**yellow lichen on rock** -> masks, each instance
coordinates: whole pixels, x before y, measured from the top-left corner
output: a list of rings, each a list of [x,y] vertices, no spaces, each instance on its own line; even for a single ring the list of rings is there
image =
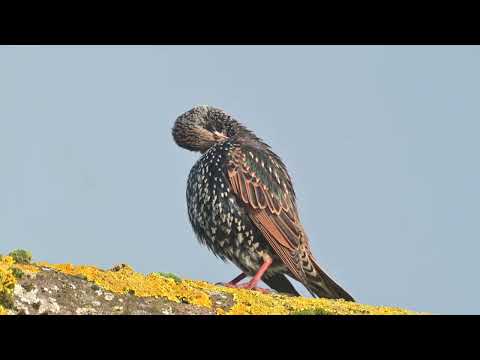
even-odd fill
[[[11,300],[16,280],[13,274],[12,270],[12,266],[14,262],[13,258],[9,256],[0,256],[0,315],[8,313],[4,306],[8,304]]]
[[[15,284],[15,278],[12,272],[12,266],[14,263],[13,259],[9,256],[0,257],[0,293],[13,291],[13,288]]]
[[[186,285],[183,281],[178,283],[174,279],[162,276],[154,273],[146,275],[135,272],[132,268],[126,265],[120,266],[115,269],[105,271],[92,266],[75,266],[71,264],[50,264],[41,262],[36,265],[58,270],[66,274],[77,276],[84,276],[88,280],[109,291],[117,293],[131,293],[137,296],[144,297],[163,297],[175,302],[186,302],[190,304],[207,307],[211,307],[211,301],[209,295],[204,292]]]
[[[42,262],[35,265],[54,269],[75,276],[83,276],[88,280],[109,291],[119,293],[131,293],[141,297],[163,297],[176,302],[185,302],[195,305],[211,308],[213,304],[209,296],[213,293],[224,293],[233,295],[234,304],[230,309],[226,310],[220,308],[216,310],[217,314],[227,315],[248,314],[283,315],[312,310],[326,314],[353,315],[357,314],[394,315],[419,314],[412,311],[399,308],[367,305],[340,300],[318,299],[299,297],[295,297],[273,294],[263,294],[259,292],[218,286],[203,281],[185,280],[178,282],[173,279],[154,273],[146,275],[136,272],[129,266],[123,265],[111,270],[102,270],[92,266],[75,266],[71,264],[51,264]]]
[[[0,269],[5,269],[3,270],[9,269],[12,267],[15,262],[13,258],[10,256],[4,256],[0,255]]]
[[[318,299],[271,294],[264,294],[259,292],[240,289],[235,289],[224,287],[219,287],[205,282],[195,281],[188,281],[190,286],[211,291],[221,291],[225,293],[229,293],[233,295],[235,302],[234,306],[227,312],[222,309],[217,309],[217,314],[222,315],[241,315],[246,314],[285,315],[307,310],[321,310],[324,314],[353,315],[371,314],[374,315],[411,315],[419,313],[399,308],[367,305],[340,300]]]
[[[375,306],[349,302],[342,300],[316,299],[300,297],[294,297],[275,294],[264,294],[259,292],[240,289],[235,289],[214,285],[205,281],[185,280],[180,281],[157,273],[152,273],[147,275],[136,272],[127,265],[117,266],[110,270],[103,270],[93,266],[65,264],[52,264],[44,262],[29,264],[16,264],[11,256],[0,256],[0,300],[5,300],[0,305],[0,314],[6,314],[5,302],[10,301],[16,281],[13,270],[16,268],[33,276],[44,268],[52,269],[68,275],[83,277],[108,291],[115,293],[130,293],[140,297],[161,297],[177,303],[181,302],[212,309],[213,305],[211,296],[215,294],[230,294],[233,298],[233,305],[228,308],[215,308],[216,313],[220,315],[252,314],[281,315],[300,313],[352,315],[359,314],[385,315],[394,314],[398,315],[421,314],[411,311],[394,307]]]
[[[37,266],[30,264],[19,264],[15,263],[12,267],[20,270],[23,272],[30,274],[34,274],[39,272],[40,270]]]

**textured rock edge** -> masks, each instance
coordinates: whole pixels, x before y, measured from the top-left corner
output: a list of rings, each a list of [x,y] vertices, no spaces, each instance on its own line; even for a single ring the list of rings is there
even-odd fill
[[[50,264],[45,262],[29,263],[19,263],[11,256],[1,256],[0,261],[0,313],[5,315],[26,314],[104,315],[108,314],[209,315],[259,315],[263,314],[278,315],[298,314],[325,315],[413,315],[420,313],[394,307],[366,305],[339,300],[316,299],[275,294],[264,294],[254,291],[227,288],[200,281],[181,279],[170,274],[157,273],[141,274],[124,264],[118,265],[108,270],[103,270],[93,266],[65,264]]]

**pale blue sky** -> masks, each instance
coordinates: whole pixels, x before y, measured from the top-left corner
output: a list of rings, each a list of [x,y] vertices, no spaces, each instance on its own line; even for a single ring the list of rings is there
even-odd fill
[[[129,263],[140,272],[169,271],[184,277],[225,282],[239,273],[233,265],[223,263],[198,244],[188,222],[185,198],[186,177],[198,155],[176,147],[169,132],[176,117],[196,104],[208,104],[226,109],[267,141],[285,161],[293,178],[302,218],[318,260],[359,302],[397,306],[438,313],[479,313],[480,193],[479,141],[480,127],[480,48],[476,46],[62,46],[22,47],[0,46],[0,254],[19,247],[31,250],[36,260],[95,264],[107,268],[117,263]]]

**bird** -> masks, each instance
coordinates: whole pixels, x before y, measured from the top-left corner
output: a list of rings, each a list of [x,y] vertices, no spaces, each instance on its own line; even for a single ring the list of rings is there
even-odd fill
[[[187,179],[186,196],[188,215],[193,230],[200,244],[205,245],[216,257],[234,264],[241,270],[241,274],[227,283],[219,283],[226,286],[265,292],[270,292],[258,286],[261,280],[276,292],[294,296],[301,296],[286,276],[299,281],[313,297],[354,301],[353,297],[339,285],[322,269],[313,254],[307,234],[300,220],[293,183],[284,163],[271,147],[232,115],[217,107],[206,105],[197,105],[177,117],[172,128],[173,141],[181,148],[202,154],[191,169]],[[240,282],[249,276],[251,281]]]

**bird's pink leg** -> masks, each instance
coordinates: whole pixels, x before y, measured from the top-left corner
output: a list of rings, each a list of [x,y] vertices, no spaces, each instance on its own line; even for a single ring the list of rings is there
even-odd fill
[[[247,275],[243,273],[242,273],[228,283],[228,285],[237,285],[237,283],[244,279],[244,278],[248,276]]]
[[[244,279],[247,275],[243,273],[241,273],[241,274],[234,278],[234,279],[227,283],[216,283],[216,285],[220,285],[228,287],[236,287],[237,283]]]
[[[262,277],[268,269],[272,263],[272,259],[268,257],[261,266],[255,275],[249,282],[245,284],[234,285],[231,287],[241,288],[259,291],[266,293],[270,292],[269,290],[257,287],[257,283],[261,281]]]

